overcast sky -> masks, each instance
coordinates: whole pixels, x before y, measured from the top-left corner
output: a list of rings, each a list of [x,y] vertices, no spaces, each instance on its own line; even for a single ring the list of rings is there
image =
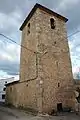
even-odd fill
[[[69,20],[67,24],[67,27],[68,35],[70,35],[75,32],[79,30],[80,30],[80,0],[0,0],[0,33],[2,33],[10,37],[17,42],[20,43],[21,37],[21,33],[19,30],[19,28],[22,23],[32,8],[35,4],[36,2],[46,6],[54,11],[55,11],[61,14],[62,15],[66,16]],[[19,74],[19,69],[20,59],[19,61],[20,55],[20,47],[17,45],[8,41],[8,40],[0,36],[0,78],[7,77],[16,76],[14,75]],[[73,36],[68,38],[70,49],[71,57],[73,72],[78,71],[78,69],[80,66],[80,39],[80,34],[79,32]]]

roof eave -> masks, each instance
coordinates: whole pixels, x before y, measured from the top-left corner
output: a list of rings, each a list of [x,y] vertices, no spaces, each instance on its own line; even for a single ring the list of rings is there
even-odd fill
[[[5,84],[6,88],[7,87],[11,85],[13,85],[19,83],[19,79],[18,81],[15,81]]]
[[[38,8],[43,10],[49,13],[49,14],[53,14],[57,17],[61,19],[66,22],[69,20],[65,17],[64,17],[57,13],[41,5],[37,3],[36,4],[32,9],[28,16],[27,17],[24,21],[20,28],[21,32],[22,31],[24,27],[25,27],[27,23],[30,19],[36,10]]]

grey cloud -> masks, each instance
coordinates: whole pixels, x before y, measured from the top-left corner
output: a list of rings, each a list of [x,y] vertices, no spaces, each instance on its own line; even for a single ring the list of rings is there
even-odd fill
[[[3,57],[3,56],[7,55],[7,56],[10,56],[11,53],[13,54],[13,52],[15,52],[15,51],[11,50],[12,52],[9,52],[9,50],[5,47],[9,45],[9,42],[8,45],[7,45],[7,42],[6,39],[2,39],[2,40],[0,39],[1,42],[0,42],[0,56],[1,58],[0,58],[0,70],[1,70],[7,73],[8,75],[15,75],[19,73],[19,60],[15,58],[13,58],[13,61],[11,61],[10,59],[7,59],[6,57]],[[5,40],[2,42],[2,40]],[[16,53],[15,53],[15,56],[16,56]],[[16,47],[15,47],[17,49]],[[7,54],[7,53],[9,53]],[[1,37],[2,38],[2,37]],[[3,55],[3,56],[2,55]],[[19,56],[18,57],[19,57]]]
[[[49,1],[51,0],[21,0],[23,1],[17,0],[12,1],[14,0],[3,0],[1,1],[0,2],[0,11],[7,14],[8,13],[9,13],[15,10],[16,8],[22,11],[23,15],[21,20],[21,24],[22,22],[25,18],[29,12],[31,8],[36,2],[44,5],[54,10],[56,10],[56,8],[58,8],[61,2],[60,0],[55,0],[57,1],[53,0]],[[68,31],[70,32],[75,31],[80,24],[80,13],[79,15],[80,7],[80,0],[77,5],[76,3],[73,7],[73,3],[71,6],[71,3],[69,7],[68,5],[66,10],[62,9],[62,8],[57,11],[63,15],[67,16],[69,20],[68,25],[67,23]]]
[[[57,11],[59,13],[67,17],[69,20],[67,24],[68,32],[68,34],[73,33],[73,31],[77,31],[76,30],[80,25],[80,0],[77,4],[73,5],[73,3],[71,6],[71,3],[68,7],[67,5],[65,10],[62,8]],[[59,6],[62,1],[58,0],[54,1],[56,0],[50,0],[52,1],[48,0],[38,0],[38,2],[39,2],[44,5],[45,5],[50,8],[54,10],[57,10],[55,9],[60,7]]]
[[[36,0],[5,0],[7,1],[3,0],[1,1],[0,2],[0,12],[8,14],[12,12],[16,9],[21,11],[24,13],[22,14],[24,18],[24,14],[25,16],[29,11],[27,10],[30,10],[32,6],[36,3]]]
[[[4,71],[5,72],[9,75],[15,75],[19,73],[19,63],[11,62],[12,61],[2,60],[4,61],[0,61],[0,70]]]
[[[71,5],[66,7],[68,8],[65,10],[61,10],[61,12],[59,13],[61,13],[66,16],[67,16],[68,20],[69,19],[67,24],[68,32],[68,33],[72,33],[72,32],[77,30],[80,26],[80,0],[77,4],[73,5],[69,4]]]
[[[19,42],[20,42],[19,39],[20,41],[20,37],[19,34],[20,36],[19,27],[20,27],[19,24],[21,25],[23,21],[27,15],[30,11],[33,6],[36,2],[46,6],[55,11],[56,11],[56,8],[58,8],[60,4],[61,1],[59,0],[54,1],[56,0],[1,0],[0,3],[0,12],[10,15],[9,14],[14,11],[16,10],[14,9],[19,10],[22,12],[22,17],[19,21],[19,23],[15,28],[12,24],[9,28],[3,30],[1,29],[0,28],[0,32],[5,34],[5,35],[9,36],[16,41]],[[80,13],[79,15],[80,7],[80,1],[79,3],[73,6],[74,5],[67,6],[66,10],[62,9],[59,9],[58,12],[63,15],[68,17],[69,21],[67,24],[68,32],[68,34],[73,33],[73,31],[77,31],[76,30],[80,25]],[[19,72],[19,63],[17,63],[5,60],[3,61],[0,60],[0,70],[4,70],[3,71],[8,73],[10,75],[14,75]],[[11,37],[11,36],[11,34],[15,34],[17,36],[15,40],[13,37]],[[4,28],[6,25],[5,23]],[[2,36],[1,39],[3,39]]]
[[[21,25],[25,18],[28,14],[36,2],[36,0],[21,0],[23,1],[17,0],[12,1],[14,0],[5,0],[7,1],[4,0],[0,1],[0,13],[4,13],[5,15],[10,16],[12,12],[13,13],[16,9],[16,13],[17,11],[21,11],[22,15],[21,13],[21,17],[17,22],[19,23],[15,26],[13,25],[14,23],[11,24],[11,21],[10,24],[9,23],[9,21],[7,25],[7,20],[6,18],[5,21],[4,27],[2,30],[0,27],[0,33],[2,33],[8,36],[11,36],[9,35],[13,34],[17,35],[18,33],[18,38],[16,39],[20,40],[20,36],[19,38],[20,33],[19,29]],[[7,28],[6,29],[7,26],[9,27]],[[9,26],[8,25],[9,24]]]
[[[9,13],[13,11],[17,8],[23,9],[24,10],[26,3],[25,5],[26,1],[27,0],[21,0],[23,1],[19,0],[1,0],[0,3],[0,11],[4,13]]]
[[[59,5],[60,1],[61,0],[55,0],[57,1],[53,0],[37,0],[37,2],[42,4],[50,8],[55,10],[55,8]]]

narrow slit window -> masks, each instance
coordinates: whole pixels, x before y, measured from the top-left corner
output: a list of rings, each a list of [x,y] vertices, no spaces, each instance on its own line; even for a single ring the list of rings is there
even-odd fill
[[[28,25],[28,28],[30,28],[30,22]]]
[[[30,34],[30,22],[28,25],[28,34]]]
[[[60,83],[58,83],[58,87],[60,87]]]
[[[56,44],[56,41],[53,43]]]
[[[55,27],[55,20],[52,18],[50,19],[51,29],[54,29]]]

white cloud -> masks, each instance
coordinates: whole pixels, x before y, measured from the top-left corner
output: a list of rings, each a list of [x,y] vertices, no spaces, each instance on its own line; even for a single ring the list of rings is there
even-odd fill
[[[18,62],[19,64],[20,54],[20,46],[19,46],[15,44],[8,43],[6,44],[0,41],[0,46],[2,46],[2,50],[0,52],[0,61],[3,60],[8,60],[14,62]],[[6,46],[6,47],[5,48],[5,46]]]
[[[19,46],[15,44],[5,42],[1,41],[0,42],[0,71],[3,76],[2,72],[3,74],[4,72],[4,76],[8,76],[7,75],[11,76],[12,75],[13,76],[19,73],[19,69],[20,57],[20,46]]]
[[[12,61],[18,61],[19,63],[20,50],[20,46],[14,44],[10,44],[8,43],[6,47],[5,55],[7,52],[7,56],[9,56],[10,57]]]
[[[8,14],[2,13],[0,11],[0,29],[2,29],[2,30],[10,28],[11,30],[12,27],[16,27],[20,25],[20,21],[22,17],[22,13],[20,11],[16,10],[14,11],[13,12]]]
[[[75,6],[75,4],[76,4],[80,1],[78,0],[62,0],[59,5],[56,9],[57,10],[63,10],[63,11],[67,9],[71,6]]]
[[[14,77],[14,80],[19,80],[19,75],[13,75],[15,76],[11,75],[8,75],[7,72],[2,71],[1,69],[0,71],[0,79],[4,79]]]
[[[15,75],[19,73],[19,69],[20,57],[20,46],[16,45],[16,44],[11,42],[5,38],[1,36],[0,37],[0,76],[3,77],[10,77]],[[4,13],[0,12],[0,33],[2,33],[7,36],[9,36],[9,38],[11,38],[18,43],[20,43],[20,35],[19,28],[21,23],[22,15],[21,11],[19,9],[15,8],[15,10],[6,14],[7,13]],[[6,32],[8,34],[5,34],[5,30]],[[7,32],[11,31],[10,32],[10,33]]]
[[[8,73],[1,70],[0,71],[0,79],[13,77],[13,76],[6,74]]]
[[[71,50],[74,48],[74,44],[70,41],[68,42],[69,44],[69,46]]]
[[[20,41],[20,34],[18,30],[21,24],[21,20],[22,21],[26,18],[23,16],[27,16],[27,14],[35,3],[37,1],[46,5],[50,7],[48,8],[58,8],[54,10],[56,10],[63,14],[68,15],[70,23],[67,25],[69,25],[69,29],[72,28],[72,29],[78,26],[79,28],[80,21],[79,23],[80,19],[79,19],[76,18],[77,14],[75,13],[79,12],[79,5],[77,11],[76,6],[80,4],[79,3],[79,0],[55,0],[51,1],[47,0],[24,0],[24,2],[22,1],[17,0],[16,2],[9,0],[8,1],[2,0],[1,3],[3,3],[0,7],[0,31],[2,32],[6,35],[18,42]],[[5,38],[1,38],[0,40],[4,40],[4,42],[0,41],[0,58],[1,62],[4,61],[9,61],[13,63],[19,63],[20,47],[15,44],[5,42],[8,41],[3,39]],[[71,54],[71,58],[73,70],[73,72],[77,71],[77,69],[80,65],[79,63],[80,63],[79,57],[80,55],[80,50],[79,46],[76,49],[75,46],[80,44],[80,40],[79,42],[80,34],[77,34],[71,38],[70,37],[71,41],[69,41],[70,48]],[[4,74],[6,75],[9,73],[1,71],[0,71],[4,76]],[[10,32],[7,34],[5,34],[5,30],[6,32]],[[78,13],[78,17],[80,18],[79,15]],[[11,6],[10,4],[11,2]],[[11,67],[10,65],[9,67]],[[2,9],[4,10],[1,10]]]
[[[69,40],[70,51],[72,64],[72,70],[75,77],[75,73],[80,72],[78,71],[80,67],[80,33],[78,33],[76,34],[73,36],[72,35],[70,42]]]

